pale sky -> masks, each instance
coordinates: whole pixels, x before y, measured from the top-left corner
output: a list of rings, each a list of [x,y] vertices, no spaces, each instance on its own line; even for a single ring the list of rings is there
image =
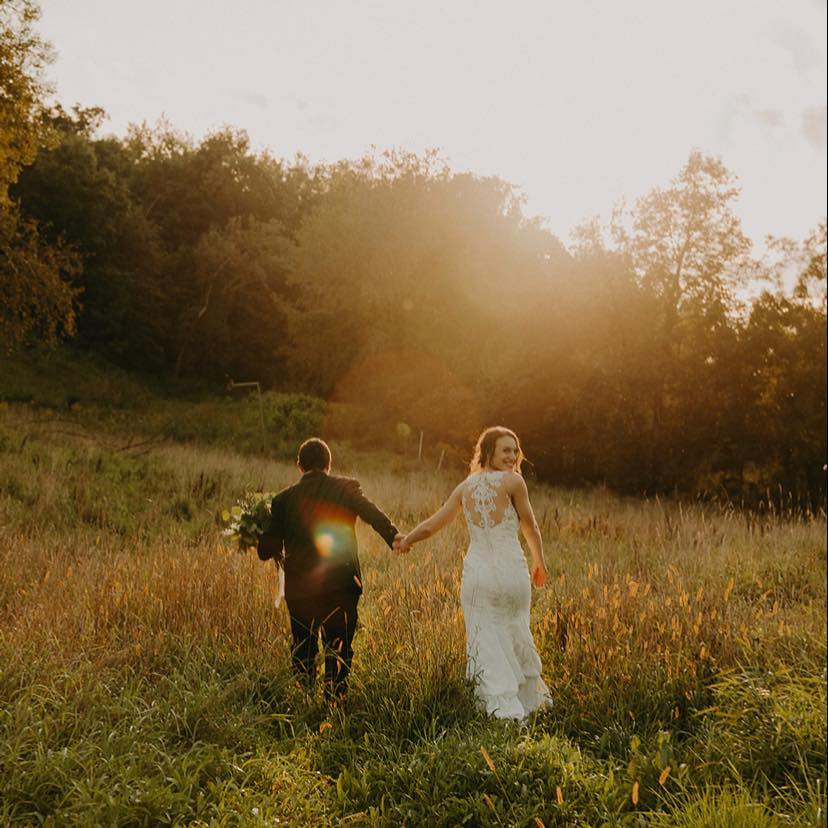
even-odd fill
[[[621,0],[498,0],[140,0],[41,0],[40,33],[54,45],[58,58],[48,72],[62,104],[102,105],[111,117],[103,131],[123,135],[129,122],[154,122],[161,116],[197,139],[225,124],[245,128],[255,147],[289,159],[300,151],[313,162],[358,157],[370,148],[439,149],[454,170],[498,175],[518,186],[528,199],[527,213],[545,217],[548,227],[566,241],[573,225],[594,214],[606,220],[620,197],[630,201],[675,176],[693,147],[718,155],[739,178],[743,192],[736,208],[749,235],[759,243],[767,233],[802,238],[826,213],[826,0]]]

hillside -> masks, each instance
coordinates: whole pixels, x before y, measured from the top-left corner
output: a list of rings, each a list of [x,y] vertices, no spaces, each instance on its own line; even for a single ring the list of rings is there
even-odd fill
[[[371,531],[359,528],[365,585],[349,709],[345,715],[304,696],[291,680],[286,610],[273,608],[274,572],[254,557],[221,546],[219,513],[249,489],[277,488],[296,478],[291,462],[256,454],[254,437],[245,454],[230,447],[244,432],[249,403],[210,399],[192,388],[178,397],[90,363],[69,365],[59,357],[52,367],[4,372],[0,426],[0,822],[57,824],[400,825],[750,825],[825,824],[826,543],[824,514],[795,519],[771,510],[760,513],[614,496],[606,491],[530,486],[552,577],[549,588],[534,593],[532,626],[556,706],[520,728],[478,714],[464,675],[464,633],[458,597],[465,530],[459,521],[407,557],[393,557]],[[336,468],[359,476],[365,490],[405,528],[429,513],[451,489],[457,474],[341,447]],[[168,422],[190,423],[190,431],[152,433]]]

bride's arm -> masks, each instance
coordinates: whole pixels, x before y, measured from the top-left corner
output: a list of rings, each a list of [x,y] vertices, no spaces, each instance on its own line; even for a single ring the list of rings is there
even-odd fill
[[[543,556],[543,548],[541,534],[530,503],[527,487],[522,476],[514,472],[508,475],[507,490],[511,497],[520,521],[521,531],[529,547],[532,560],[532,581],[535,586],[542,586],[547,580],[547,572]]]
[[[400,552],[408,552],[413,544],[432,536],[446,526],[456,515],[461,508],[463,483],[460,483],[438,511],[422,522],[404,537],[400,544]]]

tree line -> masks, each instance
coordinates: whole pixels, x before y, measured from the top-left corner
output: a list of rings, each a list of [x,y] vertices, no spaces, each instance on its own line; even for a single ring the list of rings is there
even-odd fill
[[[772,239],[770,256],[758,261],[733,209],[739,187],[721,159],[694,150],[674,179],[613,216],[607,227],[592,220],[575,229],[567,246],[539,220],[527,216],[519,193],[502,179],[454,172],[435,154],[388,153],[315,166],[301,157],[288,161],[253,151],[245,131],[227,128],[195,141],[167,124],[132,126],[123,137],[100,137],[101,109],[50,107],[42,75],[50,52],[34,31],[38,6],[29,0],[0,0],[0,300],[0,335],[6,350],[66,338],[127,367],[160,375],[195,376],[220,385],[228,377],[260,380],[266,387],[311,393],[340,404],[354,441],[391,443],[400,421],[450,445],[465,446],[482,424],[505,423],[519,431],[538,476],[565,484],[604,483],[620,490],[709,492],[754,500],[773,487],[814,503],[825,498],[826,428],[826,226],[823,219],[803,240]],[[760,278],[762,293],[745,298]]]

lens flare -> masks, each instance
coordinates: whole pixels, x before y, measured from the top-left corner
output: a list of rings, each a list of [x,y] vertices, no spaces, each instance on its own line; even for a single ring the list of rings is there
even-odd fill
[[[348,545],[348,531],[345,523],[337,521],[326,521],[315,526],[313,532],[314,545],[321,559],[330,560],[339,557],[347,553]]]
[[[326,558],[330,558],[332,555],[334,547],[334,538],[332,534],[328,532],[319,532],[315,538],[315,545],[321,557]]]

